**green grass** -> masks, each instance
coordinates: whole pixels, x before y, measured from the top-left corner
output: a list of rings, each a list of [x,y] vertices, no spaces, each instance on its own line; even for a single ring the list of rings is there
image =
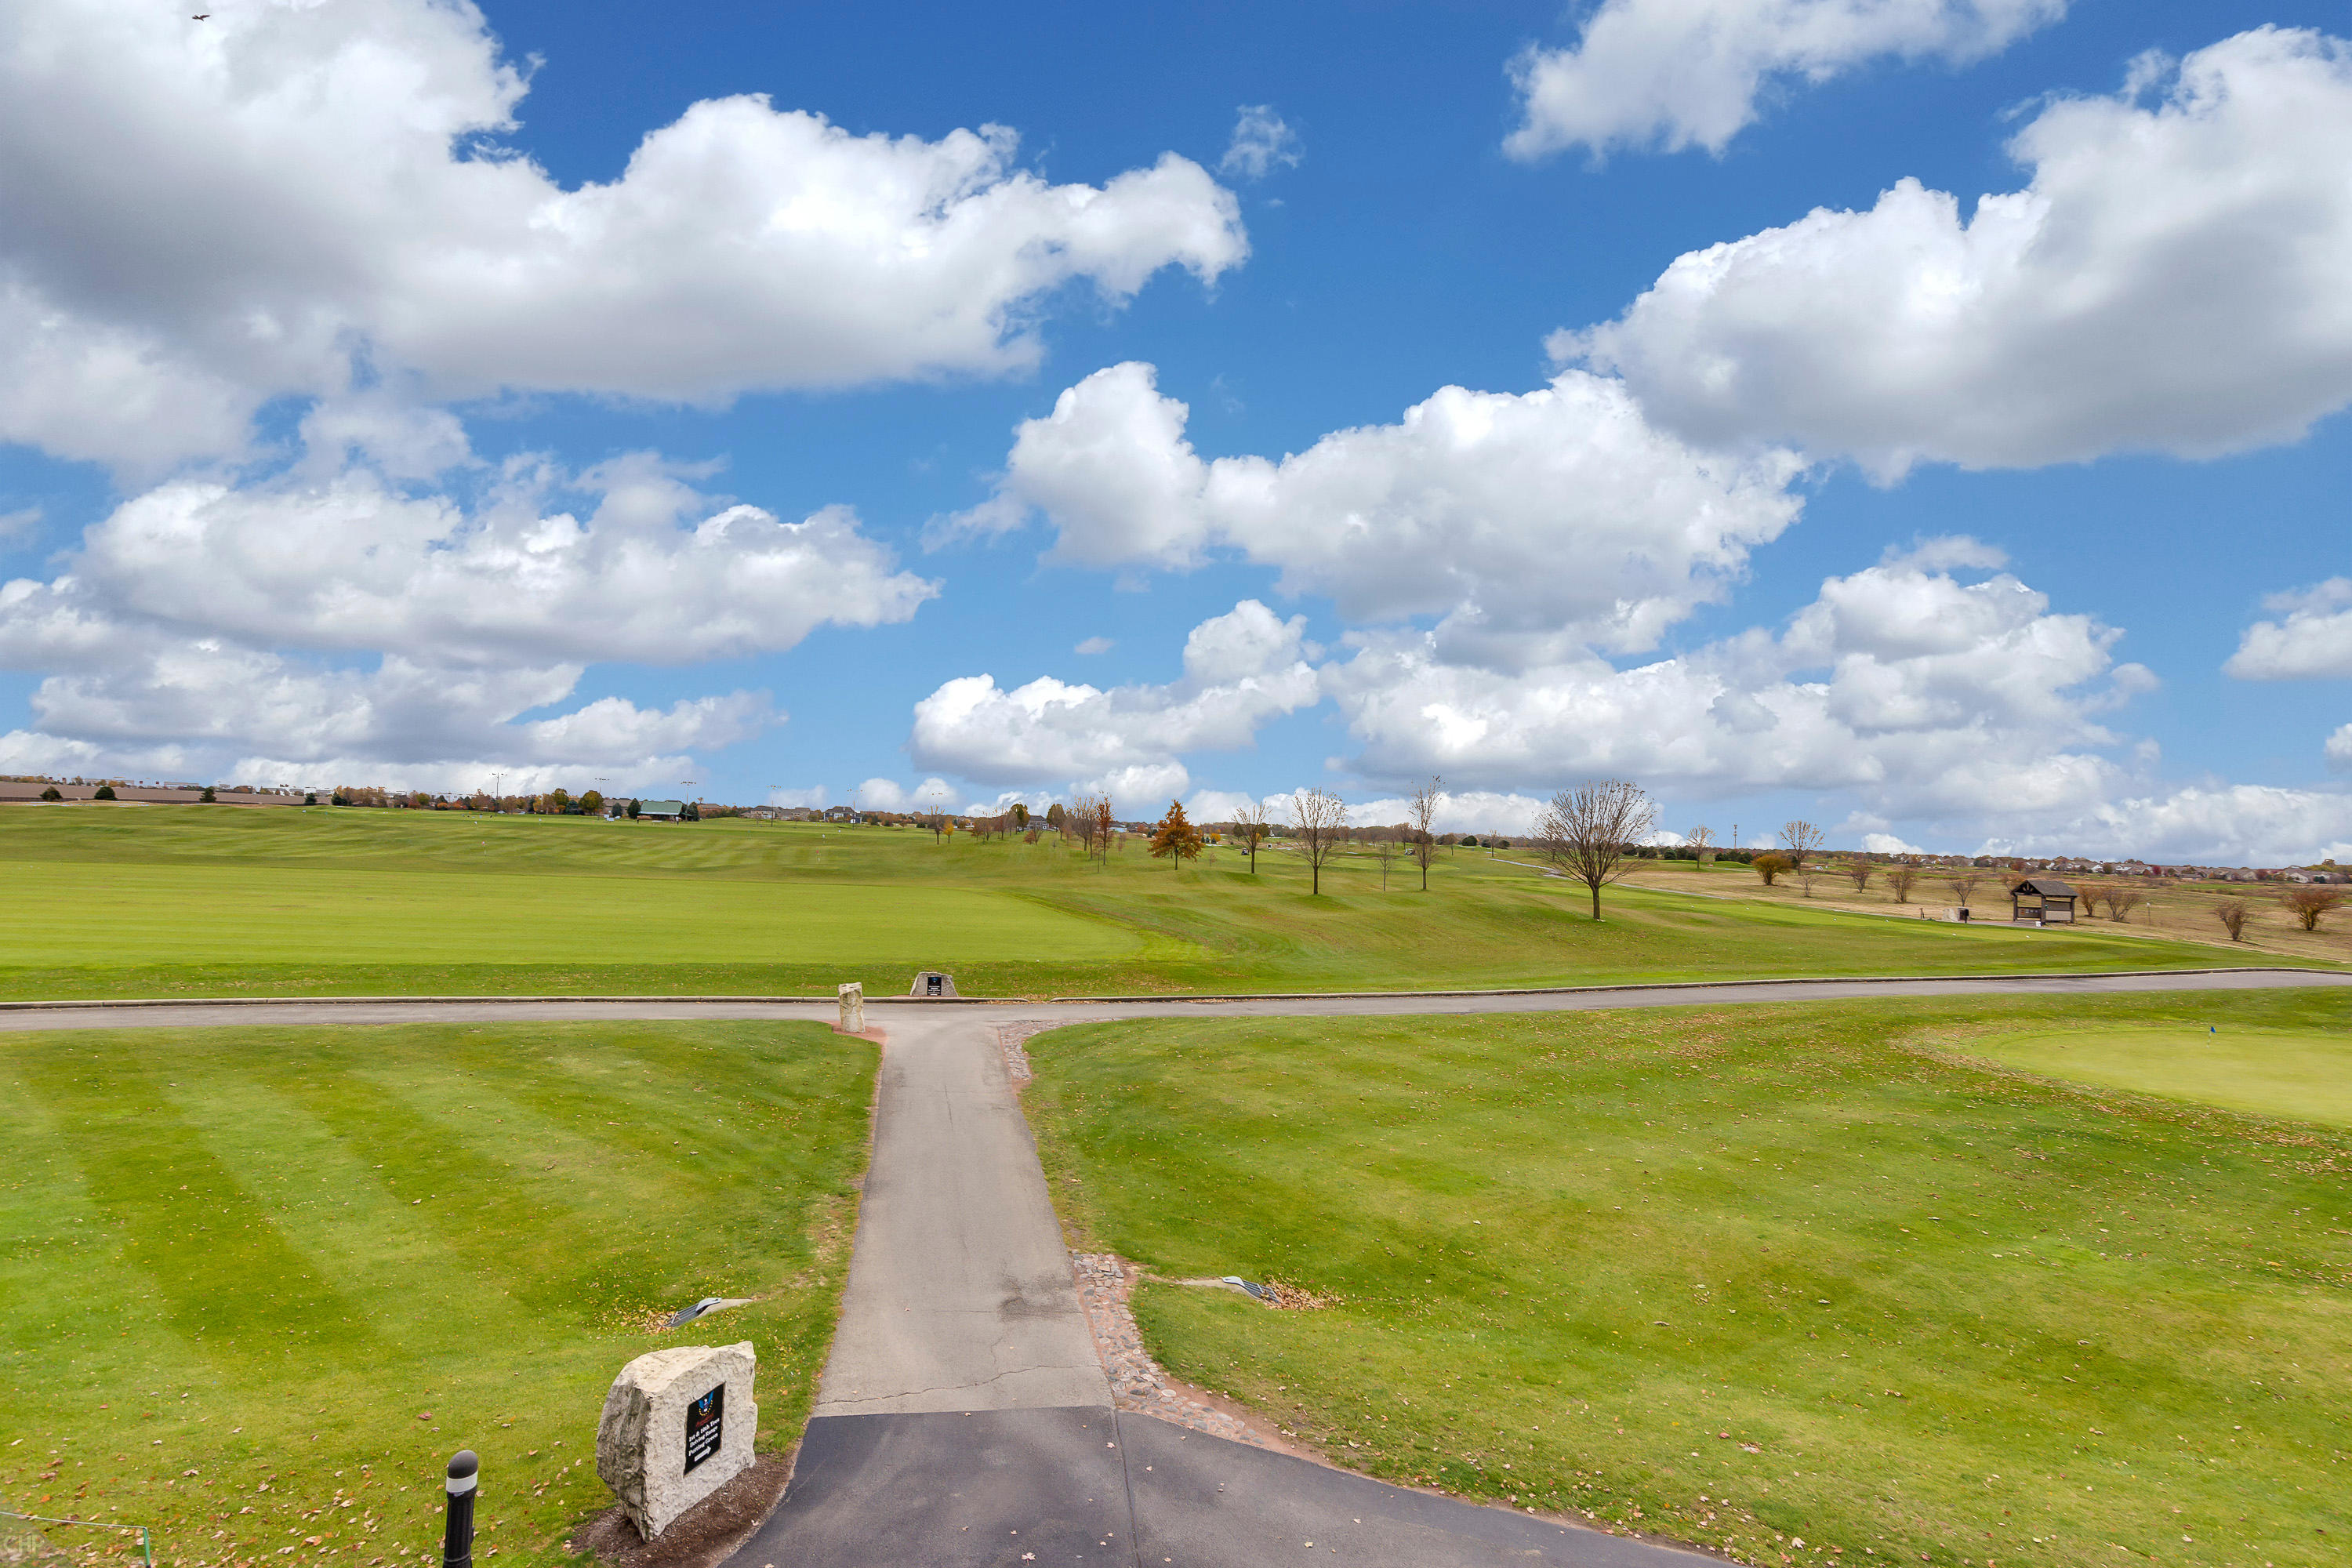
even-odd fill
[[[2195,1101],[2255,1115],[2352,1127],[2352,1037],[2341,1029],[2301,1030],[2246,1028],[2231,1006],[2227,1022],[2187,1026],[2144,1026],[2031,1030],[1986,1037],[1970,1044],[1972,1053],[2041,1074],[2140,1093]]]
[[[845,979],[895,993],[919,966],[951,967],[964,994],[1033,996],[1117,993],[1483,987],[1778,975],[2183,967],[2275,958],[2082,931],[2043,933],[1948,925],[1614,888],[1600,924],[1586,919],[1580,889],[1475,851],[1443,857],[1425,896],[1401,865],[1384,892],[1372,858],[1351,854],[1325,871],[1323,897],[1308,897],[1307,870],[1287,850],[1261,854],[1257,875],[1230,848],[1177,872],[1133,842],[1098,867],[1048,840],[938,843],[927,833],[720,820],[688,826],[395,811],[73,805],[0,808],[0,998],[238,994],[615,993],[828,994]]]
[[[2340,1395],[2352,1369],[2352,1133],[2053,1081],[1974,1058],[2017,1032],[2231,1026],[2293,1039],[2347,1027],[2352,996],[2315,992],[2101,1000],[1977,999],[1467,1019],[1150,1023],[1083,1026],[1033,1039],[1031,1107],[1062,1213],[1079,1238],[1137,1258],[1161,1278],[1271,1277],[1339,1299],[1325,1310],[1273,1312],[1230,1293],[1147,1282],[1136,1305],[1149,1344],[1175,1374],[1245,1399],[1337,1459],[1376,1475],[1710,1545],[1748,1562],[1785,1563],[1798,1536],[1823,1562],[2105,1563],[2336,1564],[2352,1528]]]
[[[0,1497],[18,1510],[119,1520],[155,1526],[158,1564],[397,1561],[438,1546],[441,1466],[463,1446],[483,1455],[482,1554],[553,1563],[572,1523],[610,1500],[593,1468],[594,1429],[607,1385],[629,1358],[664,1344],[751,1342],[759,1348],[761,1448],[776,1451],[797,1437],[831,1334],[845,1266],[874,1069],[873,1047],[810,1025],[636,1024],[35,1033],[0,1037]],[[677,1333],[652,1332],[648,1315],[710,1294],[763,1298]]]
[[[1001,961],[1047,949],[1081,960],[1130,958],[1150,944],[1142,932],[1108,921],[1068,914],[1008,893],[968,888],[579,875],[566,877],[247,865],[110,867],[96,878],[82,865],[35,862],[8,868],[12,897],[0,911],[0,942],[19,963],[45,966],[103,965],[130,951],[156,964],[238,964],[262,953],[292,965],[347,963],[358,956],[417,966],[464,965],[490,952],[504,964],[541,966],[575,962],[583,952],[621,956],[645,967],[754,965],[777,960],[843,965],[882,953],[912,964],[924,951],[944,963]]]

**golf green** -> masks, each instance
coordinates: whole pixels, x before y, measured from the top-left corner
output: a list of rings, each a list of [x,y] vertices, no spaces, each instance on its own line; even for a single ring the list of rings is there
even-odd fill
[[[2131,1026],[2086,1022],[2084,1026],[1996,1035],[1969,1043],[1969,1052],[2048,1076],[2277,1118],[2352,1126],[2352,1031],[2246,1028],[2226,1021],[2204,1026]]]

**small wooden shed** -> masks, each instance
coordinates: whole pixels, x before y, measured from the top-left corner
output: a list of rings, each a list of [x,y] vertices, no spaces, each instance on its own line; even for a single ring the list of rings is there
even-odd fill
[[[2031,918],[2038,923],[2072,923],[2075,921],[2076,896],[2070,884],[2047,878],[2025,879],[2012,888],[2012,922],[2021,922]]]

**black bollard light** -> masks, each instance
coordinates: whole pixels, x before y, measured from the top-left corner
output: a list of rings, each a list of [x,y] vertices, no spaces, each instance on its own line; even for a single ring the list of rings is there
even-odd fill
[[[446,1479],[446,1518],[443,1555],[444,1568],[472,1568],[474,1520],[479,1466],[478,1457],[472,1450],[461,1450],[448,1462]]]

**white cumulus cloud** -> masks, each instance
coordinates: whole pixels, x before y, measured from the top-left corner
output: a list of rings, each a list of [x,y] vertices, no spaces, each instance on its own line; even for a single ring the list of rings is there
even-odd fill
[[[1759,114],[1759,100],[1798,82],[1818,84],[1881,59],[1966,63],[1992,54],[2064,15],[2067,0],[1606,0],[1588,16],[1574,47],[1526,49],[1511,64],[1511,77],[1521,99],[1523,121],[1505,142],[1510,155],[1530,160],[1581,145],[1599,156],[1615,149],[1677,151],[1696,145],[1717,153]]]
[[[16,746],[93,745],[125,766],[170,758],[268,781],[314,782],[330,768],[350,780],[472,788],[492,765],[589,768],[614,778],[673,775],[694,749],[729,745],[778,721],[763,696],[745,692],[684,700],[660,710],[606,697],[563,712],[529,716],[571,700],[591,663],[673,665],[790,648],[821,625],[872,626],[908,619],[936,586],[902,572],[846,511],[833,509],[796,523],[701,497],[656,459],[639,455],[572,477],[520,462],[471,510],[446,494],[405,492],[364,468],[312,477],[301,463],[281,479],[243,488],[216,480],[175,480],[132,498],[89,531],[56,576],[0,584],[0,667],[44,675],[31,700],[37,731],[18,732]],[[583,515],[550,504],[567,491],[593,500]]]
[[[1658,423],[1700,443],[1791,442],[1815,457],[1847,456],[1888,478],[1924,459],[1977,467],[2031,467],[2137,449],[2202,457],[2290,439],[2352,399],[2352,307],[2342,283],[2352,258],[2352,46],[2315,32],[2259,27],[2173,61],[2144,60],[2121,93],[2048,102],[2009,144],[2032,177],[2024,190],[1981,196],[1965,217],[1958,198],[1904,179],[1866,212],[1818,210],[1794,224],[1680,257],[1618,321],[1554,338],[1555,355],[1620,372]]]
[[[1659,794],[1710,798],[1772,789],[1847,792],[1889,818],[1977,822],[1991,816],[2084,809],[2119,780],[2119,768],[2099,752],[2118,742],[2099,716],[2154,680],[2141,667],[2113,662],[2116,632],[2084,616],[2053,613],[2046,597],[2006,574],[1964,582],[1949,568],[1899,552],[1876,566],[1831,580],[1779,635],[1756,629],[1675,658],[1622,670],[1590,656],[1515,672],[1446,661],[1423,636],[1365,637],[1355,656],[1321,672],[1362,749],[1352,764],[1366,776],[1402,783],[1436,773],[1475,786],[1507,789],[1604,774],[1634,778]],[[1930,549],[1929,559],[1983,552]]]
[[[1102,689],[1046,676],[1005,690],[987,673],[949,680],[916,705],[908,749],[917,764],[987,784],[1032,784],[1073,781],[1076,788],[1107,792],[1123,806],[1181,794],[1190,778],[1177,757],[1187,751],[1234,751],[1249,746],[1260,723],[1318,700],[1318,680],[1302,645],[1303,616],[1283,621],[1258,601],[1245,599],[1232,611],[1199,624],[1186,639],[1181,679],[1163,685],[1132,685]]]
[[[646,135],[614,179],[568,187],[504,145],[528,87],[474,6],[460,0],[260,0],[219,10],[200,26],[158,3],[60,0],[0,9],[0,438],[151,470],[189,456],[236,451],[254,409],[274,395],[338,395],[352,385],[354,359],[444,397],[521,388],[712,402],[746,391],[1017,370],[1037,360],[1034,301],[1077,279],[1116,303],[1171,264],[1211,280],[1247,254],[1234,199],[1196,164],[1172,154],[1097,184],[1053,184],[1017,165],[1015,133],[997,125],[924,139],[855,133],[753,95],[702,101]]]
[[[1051,414],[1021,425],[995,498],[959,520],[968,531],[1003,531],[1041,512],[1057,531],[1056,556],[1083,564],[1190,568],[1222,552],[1279,569],[1282,592],[1327,594],[1345,617],[1363,624],[1441,616],[1447,646],[1518,660],[1570,641],[1631,651],[1653,646],[1664,628],[1720,593],[1744,568],[1750,550],[1782,532],[1801,508],[1788,488],[1799,468],[1785,453],[1732,459],[1697,450],[1653,427],[1620,383],[1572,370],[1540,390],[1517,395],[1445,387],[1391,424],[1332,432],[1302,454],[1202,459],[1186,438],[1188,405],[1158,391],[1153,366],[1131,362],[1098,371],[1060,395]]]
[[[2227,673],[2244,679],[2352,679],[2352,579],[2337,577],[2309,589],[2272,595],[2264,606],[2284,618],[2254,623],[2242,634],[2240,647],[2223,666]]]

